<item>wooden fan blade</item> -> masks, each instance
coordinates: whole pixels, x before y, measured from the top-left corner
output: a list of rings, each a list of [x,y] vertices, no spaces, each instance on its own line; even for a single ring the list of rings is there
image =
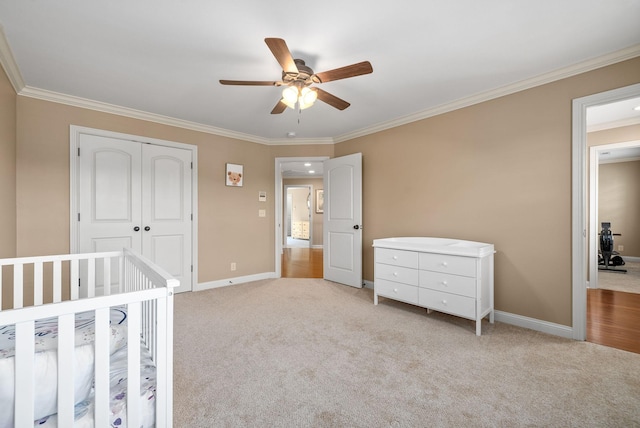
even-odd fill
[[[350,106],[350,103],[347,102],[319,88],[313,88],[317,93],[318,99],[326,103],[339,110],[343,110]]]
[[[287,106],[281,99],[276,105],[271,112],[271,114],[280,114],[286,110]]]
[[[315,74],[320,83],[323,83],[356,76],[372,73],[373,69],[369,61],[364,61],[362,62],[339,68]]]
[[[298,74],[299,71],[287,46],[285,40],[278,38],[265,38],[265,42],[280,65],[285,73]]]
[[[283,82],[271,81],[250,81],[228,80],[220,80],[219,82],[224,85],[236,85],[259,86],[280,86]]]

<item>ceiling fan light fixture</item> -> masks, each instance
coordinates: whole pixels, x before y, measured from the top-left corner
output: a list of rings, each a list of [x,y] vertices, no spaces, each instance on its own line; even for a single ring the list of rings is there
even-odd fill
[[[296,101],[291,102],[291,101],[286,98],[283,97],[281,100],[281,102],[291,109],[295,109]]]
[[[299,95],[299,91],[297,87],[291,86],[289,86],[282,91],[282,95],[283,99],[289,101],[292,105],[293,103],[294,106],[298,99]]]
[[[317,98],[317,92],[307,87],[306,87],[301,90],[301,96],[300,94],[301,102],[302,102],[309,105],[313,105]]]

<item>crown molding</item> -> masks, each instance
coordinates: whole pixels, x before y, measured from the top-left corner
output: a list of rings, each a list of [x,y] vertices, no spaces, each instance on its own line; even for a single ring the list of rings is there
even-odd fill
[[[421,120],[494,99],[546,84],[620,62],[640,56],[640,44],[636,44],[620,50],[547,73],[494,89],[425,110],[368,127],[338,136],[333,139],[338,143]]]
[[[262,144],[269,144],[268,139],[249,134],[242,133],[212,126],[143,111],[88,99],[64,94],[28,86],[26,86],[18,95],[97,111],[148,121],[181,128],[196,131]]]
[[[25,84],[12,52],[5,35],[3,27],[0,24],[0,64],[4,70],[16,93],[19,93],[25,86]]]
[[[518,92],[640,56],[640,43],[627,48],[528,79],[428,109],[334,137],[302,139],[276,139],[257,136],[161,115],[41,89],[26,86],[6,38],[2,26],[0,26],[0,62],[16,92],[19,95],[132,118],[235,139],[267,145],[335,144],[425,119]]]
[[[587,131],[588,133],[617,128],[636,125],[640,125],[640,116],[635,118],[629,118],[600,124],[592,125],[587,125]]]

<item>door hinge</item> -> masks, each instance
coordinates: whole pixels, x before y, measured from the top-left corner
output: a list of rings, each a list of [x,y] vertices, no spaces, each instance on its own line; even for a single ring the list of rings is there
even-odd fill
[[[191,214],[191,221],[193,221],[193,214]]]
[[[78,147],[77,151],[77,155],[80,156],[80,148]]]
[[[79,277],[78,282],[78,287],[81,287],[81,280]]]
[[[193,162],[191,162],[191,169],[193,169]]]
[[[191,265],[191,272],[193,272],[193,265]]]
[[[78,221],[80,221],[80,213],[77,214]]]

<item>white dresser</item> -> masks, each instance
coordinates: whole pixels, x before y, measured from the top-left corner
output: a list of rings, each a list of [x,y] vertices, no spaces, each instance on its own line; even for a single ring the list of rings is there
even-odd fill
[[[490,322],[494,323],[494,296],[493,292],[494,272],[494,248],[493,244],[442,238],[414,237],[377,239],[373,241],[375,257],[374,278],[374,304],[378,304],[379,296],[470,319],[476,321],[476,335],[481,335],[481,319],[488,315]]]

